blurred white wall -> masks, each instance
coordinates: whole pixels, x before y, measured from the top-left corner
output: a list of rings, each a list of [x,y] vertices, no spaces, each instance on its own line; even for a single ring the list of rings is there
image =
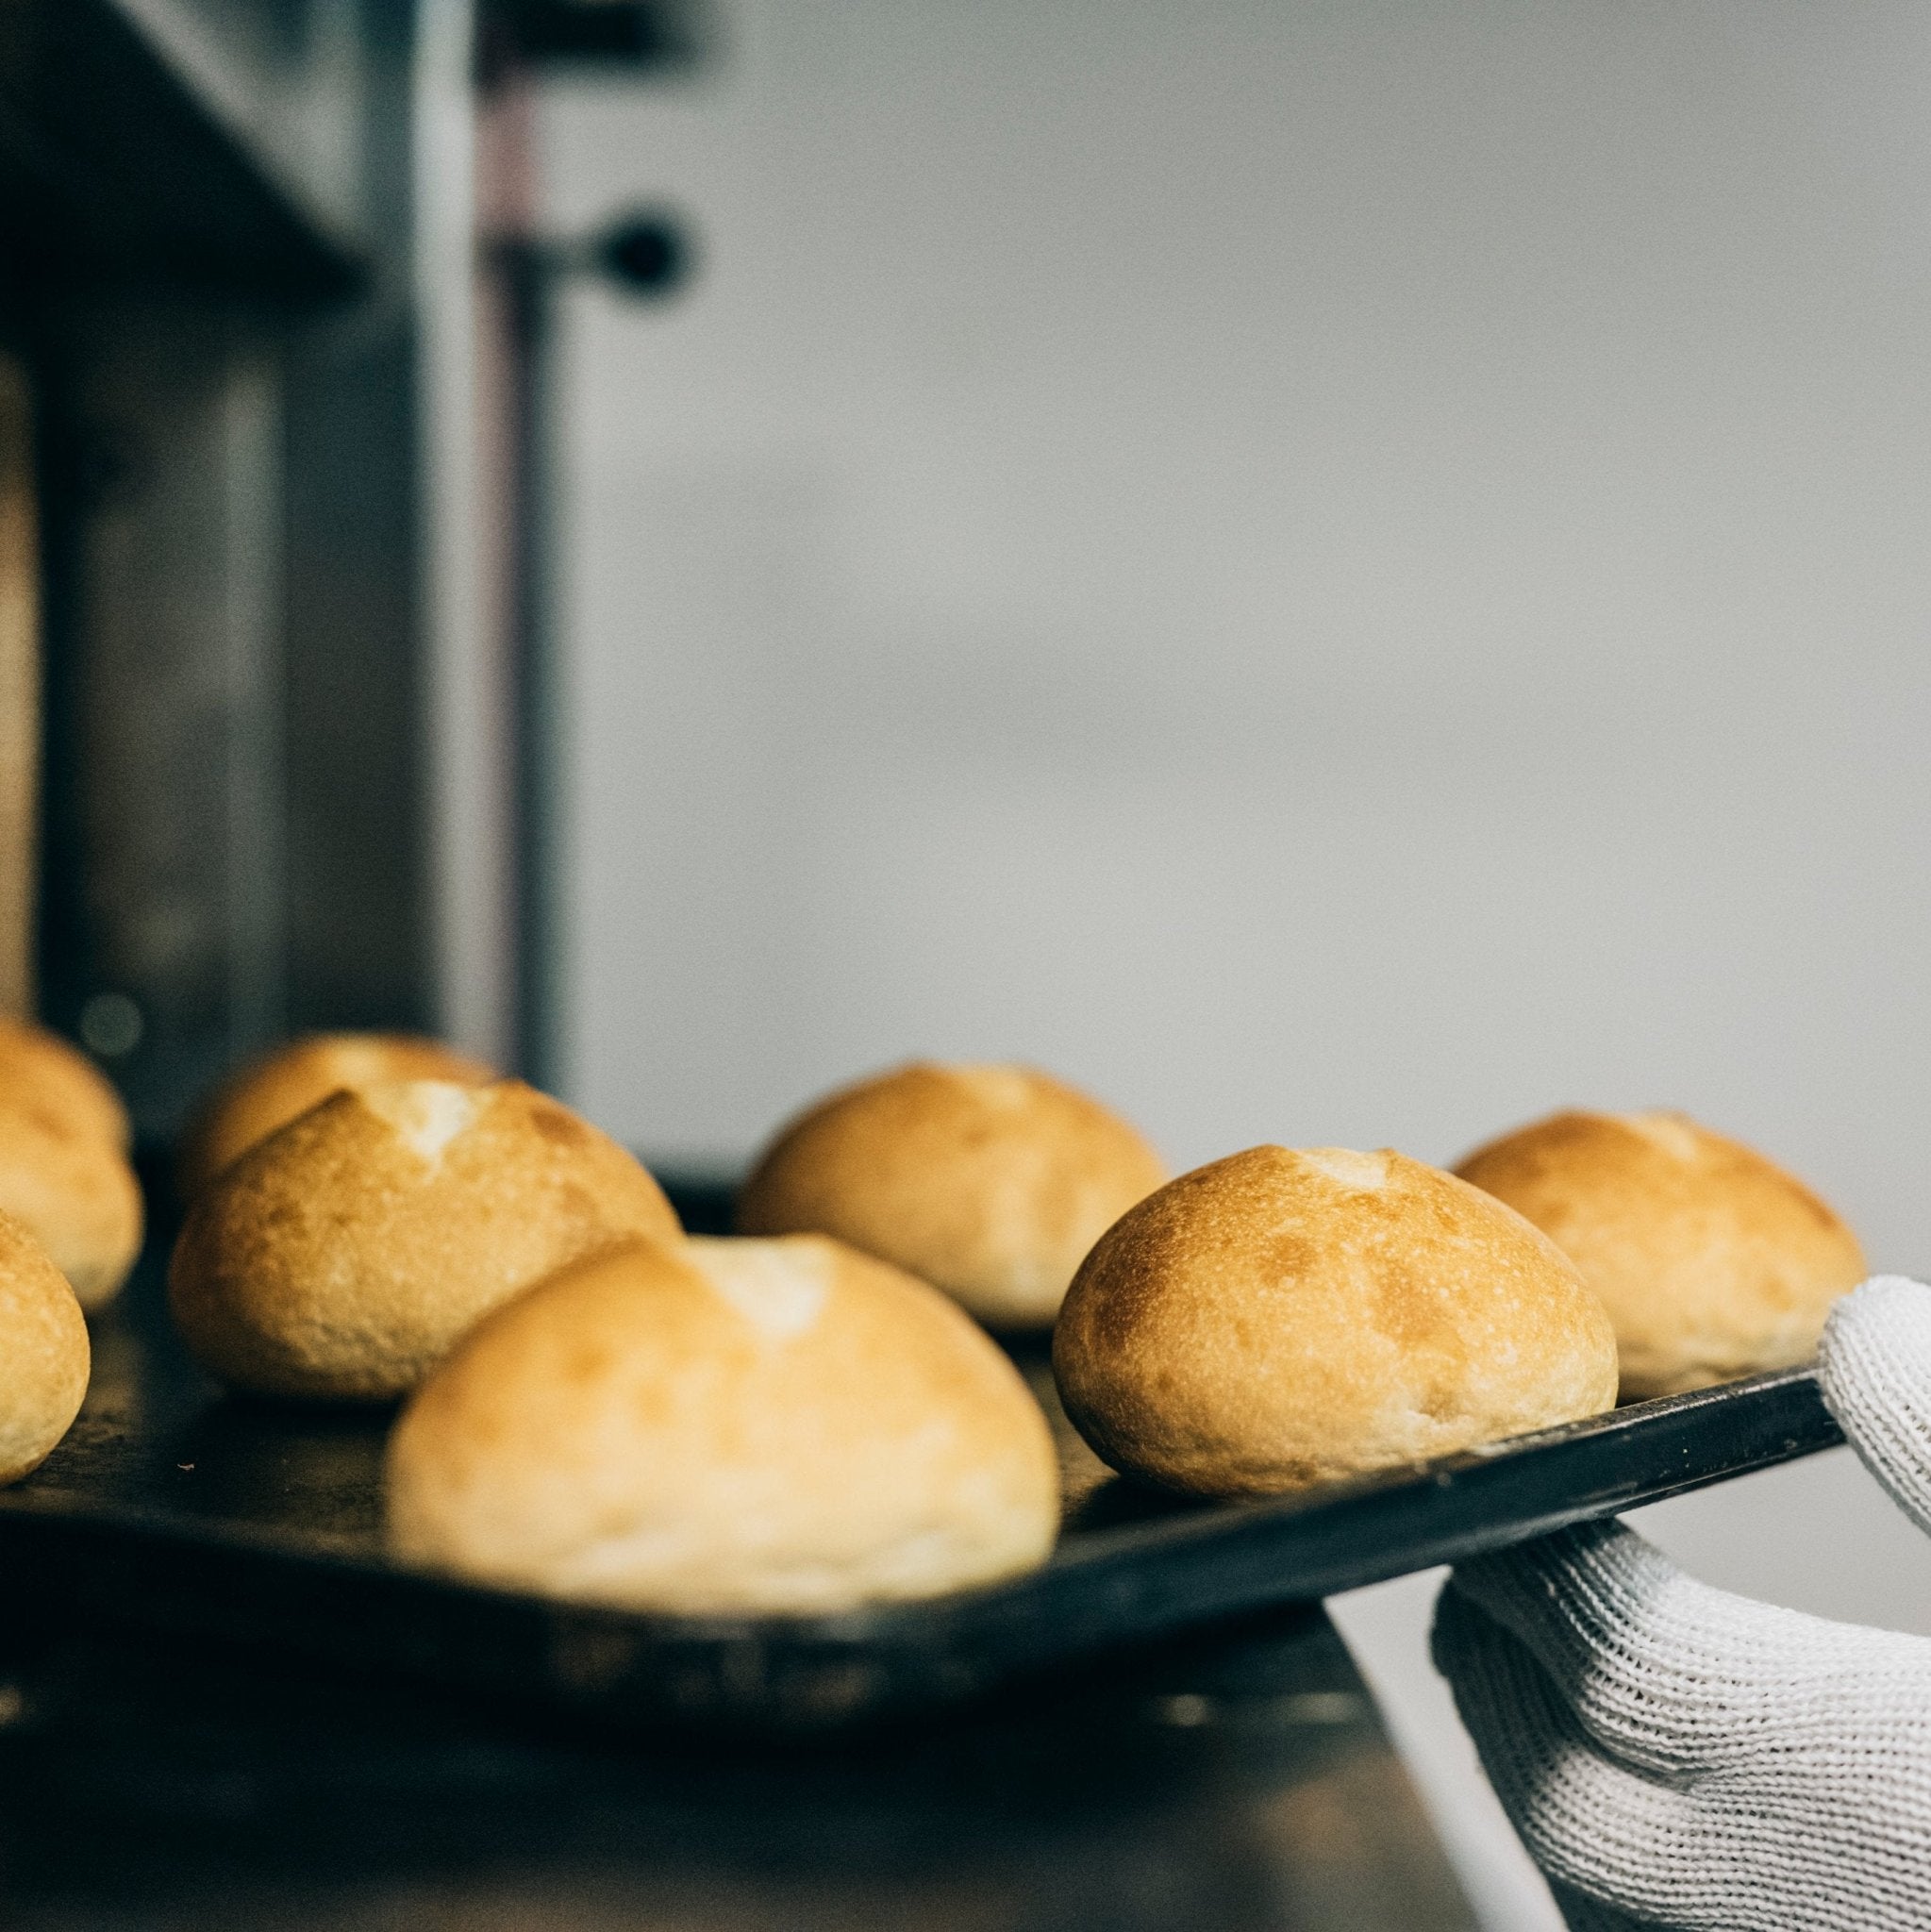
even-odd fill
[[[568,307],[566,614],[573,710],[570,1087],[599,1121],[665,1158],[741,1158],[785,1111],[827,1084],[911,1053],[1032,1058],[1113,1098],[1187,1165],[1260,1140],[1397,1146],[1436,1160],[1556,1104],[1678,1105],[1783,1157],[1844,1207],[1882,1266],[1930,1267],[1931,958],[1931,19],[1908,1],[1624,0],[1147,4],[1147,0],[718,0],[726,51],[710,75],[673,90],[556,84],[542,123],[552,219],[582,225],[639,199],[687,208],[705,245],[701,279],[665,310],[585,287]],[[1757,1588],[1768,1520],[1792,1602],[1827,1568],[1849,1612],[1907,1622],[1931,1573],[1840,1458],[1664,1518],[1682,1553],[1714,1577]],[[1386,1683],[1422,1678],[1414,1587],[1400,1616],[1357,1619]],[[1484,1902],[1495,1926],[1548,1923],[1506,1884]],[[1398,1722],[1453,1750],[1424,1685]]]

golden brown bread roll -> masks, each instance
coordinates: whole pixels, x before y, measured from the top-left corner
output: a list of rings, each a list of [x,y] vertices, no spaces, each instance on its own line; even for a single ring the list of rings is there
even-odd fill
[[[687,1612],[827,1612],[871,1599],[910,1599],[993,1580],[1037,1564],[1050,1552],[1057,1522],[1057,1468],[1045,1419],[1010,1361],[958,1308],[924,1284],[830,1240],[809,1236],[769,1241],[695,1239],[677,1246],[639,1242],[567,1268],[483,1321],[409,1402],[390,1441],[386,1488],[391,1546],[404,1558],[506,1585],[637,1608]]]
[[[1112,1466],[1187,1492],[1220,1495],[1272,1492],[1437,1456],[1607,1409],[1616,1398],[1616,1347],[1607,1316],[1569,1261],[1535,1227],[1474,1189],[1397,1153],[1259,1146],[1183,1175],[1135,1208],[1101,1239],[1075,1276],[1054,1337],[1054,1368],[1068,1416]]]
[[[169,1270],[174,1316],[195,1357],[219,1378],[241,1390],[303,1398],[381,1400],[408,1391],[486,1311],[565,1263],[634,1235],[680,1238],[676,1218],[652,1176],[626,1152],[558,1102],[514,1080],[479,1087],[424,1080],[341,1091],[262,1141],[215,1178],[191,1207]]]
[[[126,1109],[115,1089],[85,1055],[47,1029],[14,1019],[0,1017],[0,1103],[46,1114],[81,1137],[98,1140],[124,1152],[132,1139]]]
[[[50,1032],[25,1023],[0,1017],[0,1211],[18,1218],[65,1274],[84,1308],[98,1307],[117,1291],[137,1257],[143,1229],[141,1190],[125,1154],[130,1136],[127,1114],[113,1088],[82,1054]]]
[[[1823,1201],[1764,1157],[1676,1113],[1598,1114],[1570,1110],[1517,1130],[1469,1155],[1456,1172],[1534,1222],[1569,1255],[1606,1307],[1618,1333],[1624,1400],[1674,1392],[1805,1360],[1813,1352],[1830,1304],[1863,1279],[1866,1265],[1856,1237]]]
[[[432,1079],[473,1085],[496,1079],[495,1070],[439,1041],[415,1035],[365,1032],[339,1032],[306,1036],[241,1068],[209,1096],[184,1140],[177,1173],[183,1197],[188,1200],[249,1147],[337,1091],[407,1080]]]
[[[66,1277],[84,1309],[103,1306],[121,1286],[140,1251],[143,1214],[141,1189],[126,1157],[116,1142],[36,1106],[0,1097],[0,1210],[21,1221]]]
[[[915,1062],[835,1092],[783,1127],[740,1193],[736,1223],[743,1235],[824,1232],[934,1283],[995,1327],[1049,1326],[1081,1259],[1105,1228],[1166,1178],[1158,1155],[1132,1126],[1084,1094],[1027,1067]]]
[[[87,1324],[74,1291],[26,1228],[18,1220],[0,1212],[0,1484],[12,1483],[38,1466],[64,1436],[78,1411],[88,1388],[91,1357]]]

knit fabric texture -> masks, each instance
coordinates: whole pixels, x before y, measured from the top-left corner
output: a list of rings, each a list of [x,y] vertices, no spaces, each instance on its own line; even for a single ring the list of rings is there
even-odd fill
[[[1706,1932],[1923,1932],[1931,1927],[1931,1639],[1844,1624],[1751,1601],[1695,1581],[1622,1524],[1598,1522],[1457,1566],[1437,1605],[1433,1651],[1504,1807],[1550,1882],[1573,1932],[1632,1932],[1658,1926]],[[1931,1288],[1897,1276],[1871,1279],[1833,1311],[1819,1354],[1826,1401],[1866,1465],[1920,1526],[1931,1529]]]

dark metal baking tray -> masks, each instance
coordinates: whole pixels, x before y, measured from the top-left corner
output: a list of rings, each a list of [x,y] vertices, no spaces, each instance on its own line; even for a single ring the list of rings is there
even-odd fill
[[[1604,1417],[1314,1493],[1239,1505],[1186,1504],[1110,1475],[1063,1423],[1042,1352],[1019,1359],[1053,1415],[1062,1446],[1067,1514],[1060,1544],[1045,1568],[1009,1582],[937,1600],[807,1619],[694,1619],[632,1614],[467,1586],[393,1566],[382,1552],[378,1475],[385,1415],[277,1408],[223,1398],[186,1362],[160,1318],[152,1260],[119,1315],[96,1329],[94,1385],[76,1428],[33,1477],[0,1493],[0,1569],[14,1610],[226,1639],[468,1688],[622,1725],[680,1720],[781,1729],[829,1727],[948,1703],[1268,1605],[1307,1602],[1819,1451],[1841,1440],[1809,1373],[1790,1371],[1620,1409]]]

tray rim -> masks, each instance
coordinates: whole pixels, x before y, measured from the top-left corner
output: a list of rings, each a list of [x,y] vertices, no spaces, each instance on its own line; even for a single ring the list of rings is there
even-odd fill
[[[507,1590],[308,1542],[295,1530],[196,1517],[137,1505],[83,1505],[27,1487],[0,1491],[0,1551],[39,1557],[55,1592],[99,1620],[245,1640],[407,1670],[482,1690],[499,1674],[483,1656],[540,1657],[543,1694],[577,1708],[614,1697],[623,1713],[664,1715],[646,1679],[693,1658],[741,1680],[730,1715],[791,1726],[843,1722],[889,1706],[953,1703],[1006,1680],[1274,1606],[1300,1605],[1812,1454],[1842,1441],[1810,1369],[1798,1367],[1637,1404],[1435,1459],[1283,1496],[1190,1505],[1128,1524],[1090,1529],[1039,1568],[969,1591],[815,1616],[680,1615]],[[303,1591],[391,1616],[401,1636],[375,1656],[303,1614]],[[890,1696],[847,1685],[846,1708],[807,1684],[896,1667],[917,1682]],[[267,1638],[223,1596],[224,1578],[259,1605],[280,1603],[293,1621]],[[439,1657],[437,1633],[467,1618],[483,1628],[481,1650],[457,1641]],[[774,1711],[762,1688],[789,1674],[807,1689]],[[159,1574],[179,1586],[145,1598],[129,1579]],[[1595,1474],[1563,1488],[1564,1465]]]

